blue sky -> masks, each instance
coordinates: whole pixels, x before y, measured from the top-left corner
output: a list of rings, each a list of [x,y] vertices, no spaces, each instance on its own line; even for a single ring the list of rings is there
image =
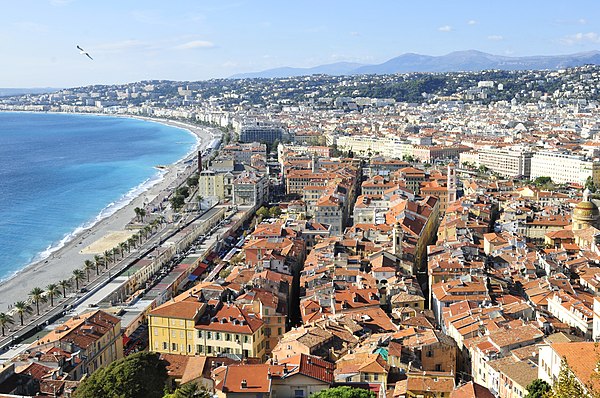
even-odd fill
[[[124,83],[148,79],[199,80],[230,76],[235,73],[256,71],[283,66],[307,67],[340,61],[379,63],[407,52],[440,56],[453,51],[473,49],[495,54],[514,56],[564,54],[600,49],[600,2],[596,0],[585,1],[547,0],[458,1],[450,0],[428,1],[401,0],[379,1],[329,0],[273,1],[143,0],[0,0],[0,87],[69,87],[96,84]],[[94,62],[81,56],[75,47],[78,43],[94,57]]]

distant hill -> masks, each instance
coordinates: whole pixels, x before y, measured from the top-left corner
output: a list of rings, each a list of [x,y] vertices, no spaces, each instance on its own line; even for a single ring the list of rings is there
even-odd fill
[[[58,88],[51,88],[48,87],[44,88],[0,88],[0,97],[16,96],[26,94],[39,94],[55,92],[61,90]]]
[[[295,68],[287,67],[267,70],[260,72],[233,75],[232,78],[255,78],[259,77],[266,78],[300,76],[316,74],[341,75],[364,74],[387,74],[413,72],[444,72],[477,71],[494,69],[505,70],[533,70],[556,69],[579,66],[587,64],[600,64],[600,51],[594,51],[564,55],[542,56],[510,57],[490,54],[474,50],[452,52],[442,56],[435,56],[407,53],[391,59],[381,64],[363,65],[342,62],[338,63],[318,66],[311,68]]]
[[[231,76],[231,78],[237,79],[250,78],[277,78],[299,76],[305,76],[317,74],[336,75],[342,75],[353,74],[355,70],[366,65],[358,63],[344,62],[339,62],[308,68],[302,68],[284,67],[266,70],[261,72],[242,73]]]

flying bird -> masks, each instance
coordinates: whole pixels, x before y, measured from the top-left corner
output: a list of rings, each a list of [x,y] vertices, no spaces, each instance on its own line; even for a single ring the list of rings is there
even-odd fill
[[[82,55],[86,55],[89,59],[93,60],[93,59],[89,54],[88,52],[87,52],[78,45],[77,44],[77,49],[81,50],[80,51],[81,56]]]

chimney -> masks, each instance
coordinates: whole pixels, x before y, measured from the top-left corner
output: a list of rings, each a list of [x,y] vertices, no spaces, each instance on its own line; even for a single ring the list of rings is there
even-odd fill
[[[246,379],[242,379],[241,384],[241,388],[243,389],[247,388],[247,381]]]

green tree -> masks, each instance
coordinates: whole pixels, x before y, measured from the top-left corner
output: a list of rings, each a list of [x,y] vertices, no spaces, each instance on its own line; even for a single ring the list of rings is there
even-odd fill
[[[95,263],[90,260],[85,260],[84,263],[84,267],[83,269],[86,275],[87,282],[89,282],[89,273],[96,268]]]
[[[146,213],[145,209],[139,207],[135,207],[137,208],[134,208],[134,211],[138,220],[143,222],[144,217],[146,214]]]
[[[176,189],[176,195],[179,195],[185,197],[183,198],[187,198],[189,196],[190,192],[189,188],[186,186],[182,186]]]
[[[477,169],[480,173],[485,174],[489,171],[489,168],[488,167],[484,165],[480,165],[478,169]]]
[[[2,336],[5,336],[5,327],[9,325],[10,324],[14,324],[14,322],[13,318],[9,315],[5,313],[0,313],[0,326],[2,334]]]
[[[537,186],[541,186],[552,182],[551,177],[543,176],[542,176],[535,178],[536,179],[532,182]]]
[[[24,314],[28,314],[32,312],[32,309],[30,305],[24,301],[19,301],[14,304],[14,307],[17,314],[19,314],[20,320],[20,325],[23,326],[24,322]]]
[[[106,268],[108,268],[108,266],[112,260],[113,258],[112,253],[111,255],[111,250],[105,250],[103,254],[103,260],[102,260],[105,267]]]
[[[265,218],[269,216],[269,209],[264,206],[263,206],[256,211],[256,216],[258,216],[261,218]]]
[[[186,183],[190,188],[198,185],[199,178],[198,174],[195,174],[187,178]]]
[[[270,217],[275,218],[279,217],[281,214],[281,208],[278,206],[274,206],[269,209],[269,213]]]
[[[67,279],[65,279],[58,282],[59,286],[62,288],[63,292],[63,295],[66,299],[66,289],[71,286],[71,282]]]
[[[41,302],[45,302],[46,298],[44,294],[45,293],[43,289],[38,287],[34,287],[29,293],[29,295],[35,304],[36,306],[36,311],[37,315],[40,315],[39,308],[40,301]]]
[[[229,269],[225,268],[219,272],[219,277],[224,279],[228,277],[231,273],[231,271]]]
[[[544,398],[545,394],[551,389],[551,386],[545,381],[541,379],[535,379],[526,387],[527,393],[526,398]]]
[[[79,290],[79,282],[83,280],[85,276],[85,272],[83,270],[79,269],[75,269],[72,273],[74,281],[75,281],[76,285],[76,290]]]
[[[96,273],[97,277],[99,274],[99,270],[100,266],[104,264],[104,260],[102,256],[97,254],[95,255],[94,256],[94,266]]]
[[[166,394],[163,398],[211,398],[211,394],[206,390],[204,386],[199,386],[195,383],[187,383],[177,388],[174,392],[170,394]]]
[[[311,395],[311,398],[375,398],[375,394],[368,390],[357,388],[352,388],[348,386],[340,386],[323,390],[315,394]]]
[[[112,363],[106,367],[98,370],[80,384],[75,393],[75,398],[94,398],[98,397],[111,398],[162,398],[167,378],[167,372],[165,364],[159,357],[158,353],[140,352]]]
[[[567,362],[563,358],[557,381],[553,384],[552,388],[543,398],[571,398],[575,397],[580,398],[589,398],[590,396],[585,392],[583,387],[576,378],[568,366]]]
[[[185,202],[185,197],[181,195],[176,194],[171,197],[169,201],[173,210],[177,212],[184,206]]]
[[[51,303],[51,307],[54,307],[53,299],[59,295],[60,295],[60,290],[58,284],[52,283],[46,287],[46,293]]]
[[[594,184],[592,176],[588,176],[585,183],[585,188],[589,190],[590,192],[594,193],[596,192],[596,188]]]

